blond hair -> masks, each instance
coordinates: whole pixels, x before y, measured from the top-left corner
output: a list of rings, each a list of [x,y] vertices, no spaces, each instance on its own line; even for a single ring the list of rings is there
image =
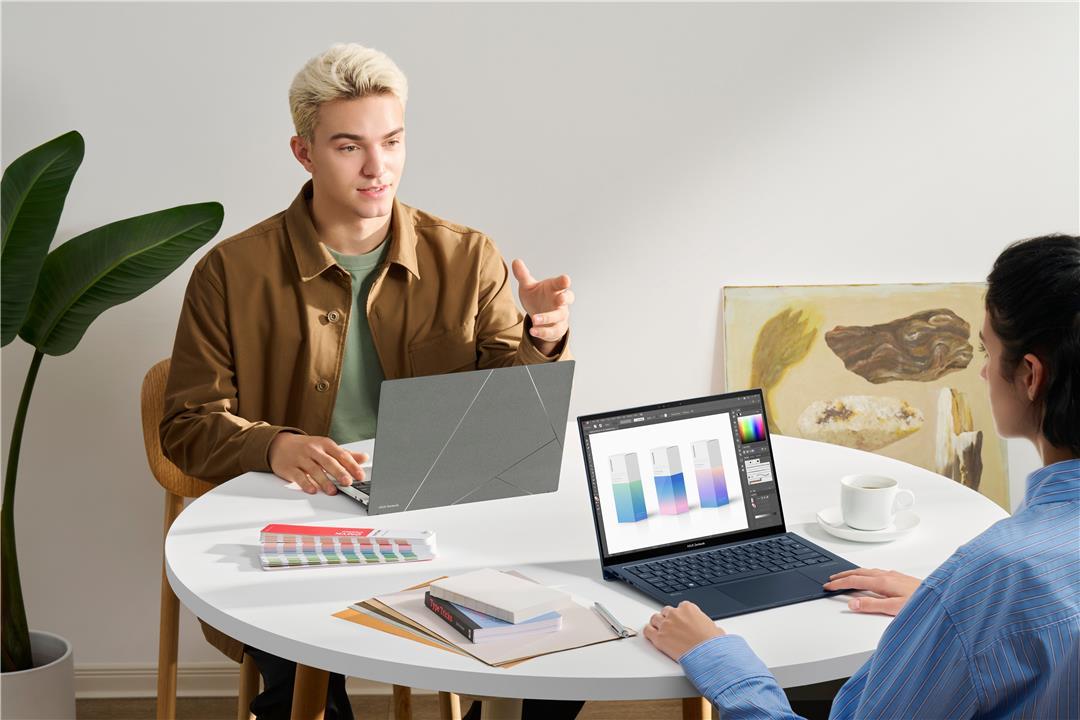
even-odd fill
[[[372,95],[392,94],[398,98],[404,108],[407,97],[407,81],[405,75],[388,56],[378,50],[352,43],[336,44],[321,54],[309,60],[294,78],[289,91],[290,108],[297,136],[312,141],[318,109],[321,104],[332,100],[361,98]]]

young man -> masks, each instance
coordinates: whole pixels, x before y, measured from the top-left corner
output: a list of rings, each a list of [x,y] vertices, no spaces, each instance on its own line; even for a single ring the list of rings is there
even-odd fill
[[[220,481],[250,471],[269,471],[309,492],[336,493],[335,485],[363,479],[363,455],[345,451],[340,444],[374,436],[381,380],[566,359],[569,307],[573,300],[569,276],[536,281],[520,259],[512,263],[526,317],[515,306],[506,265],[490,240],[480,233],[402,204],[396,197],[405,162],[406,77],[385,54],[356,45],[338,45],[309,61],[292,82],[289,95],[296,134],[291,140],[292,153],[311,177],[288,209],[216,245],[196,266],[186,292],[174,346],[160,432],[164,454],[189,475]],[[295,665],[249,647],[267,684],[251,708],[261,717],[288,716]],[[326,717],[351,717],[342,677],[332,679]],[[234,659],[242,659],[243,647],[204,625],[208,639]]]

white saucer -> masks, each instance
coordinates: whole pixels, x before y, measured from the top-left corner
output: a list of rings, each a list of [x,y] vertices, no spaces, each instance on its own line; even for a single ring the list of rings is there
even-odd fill
[[[920,517],[910,510],[902,510],[895,515],[893,524],[886,528],[874,531],[858,530],[843,523],[840,506],[834,506],[820,510],[817,514],[817,520],[820,527],[833,536],[850,541],[861,542],[885,542],[893,540],[908,534],[920,524]]]

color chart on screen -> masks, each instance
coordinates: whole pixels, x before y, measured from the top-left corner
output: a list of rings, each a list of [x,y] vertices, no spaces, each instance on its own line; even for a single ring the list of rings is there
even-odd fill
[[[763,441],[765,438],[765,425],[764,418],[762,414],[749,415],[738,417],[738,427],[739,439],[741,443],[746,444]]]
[[[590,438],[597,492],[608,553],[612,554],[746,529],[748,525],[741,484],[732,418],[727,412],[592,434]]]

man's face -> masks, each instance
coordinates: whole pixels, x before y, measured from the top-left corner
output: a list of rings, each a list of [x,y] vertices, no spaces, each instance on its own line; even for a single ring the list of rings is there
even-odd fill
[[[311,143],[298,138],[293,138],[293,148],[299,160],[312,175],[315,191],[324,205],[344,214],[366,219],[383,217],[389,215],[404,166],[406,154],[402,104],[394,95],[376,95],[357,99],[331,101],[320,105]]]

